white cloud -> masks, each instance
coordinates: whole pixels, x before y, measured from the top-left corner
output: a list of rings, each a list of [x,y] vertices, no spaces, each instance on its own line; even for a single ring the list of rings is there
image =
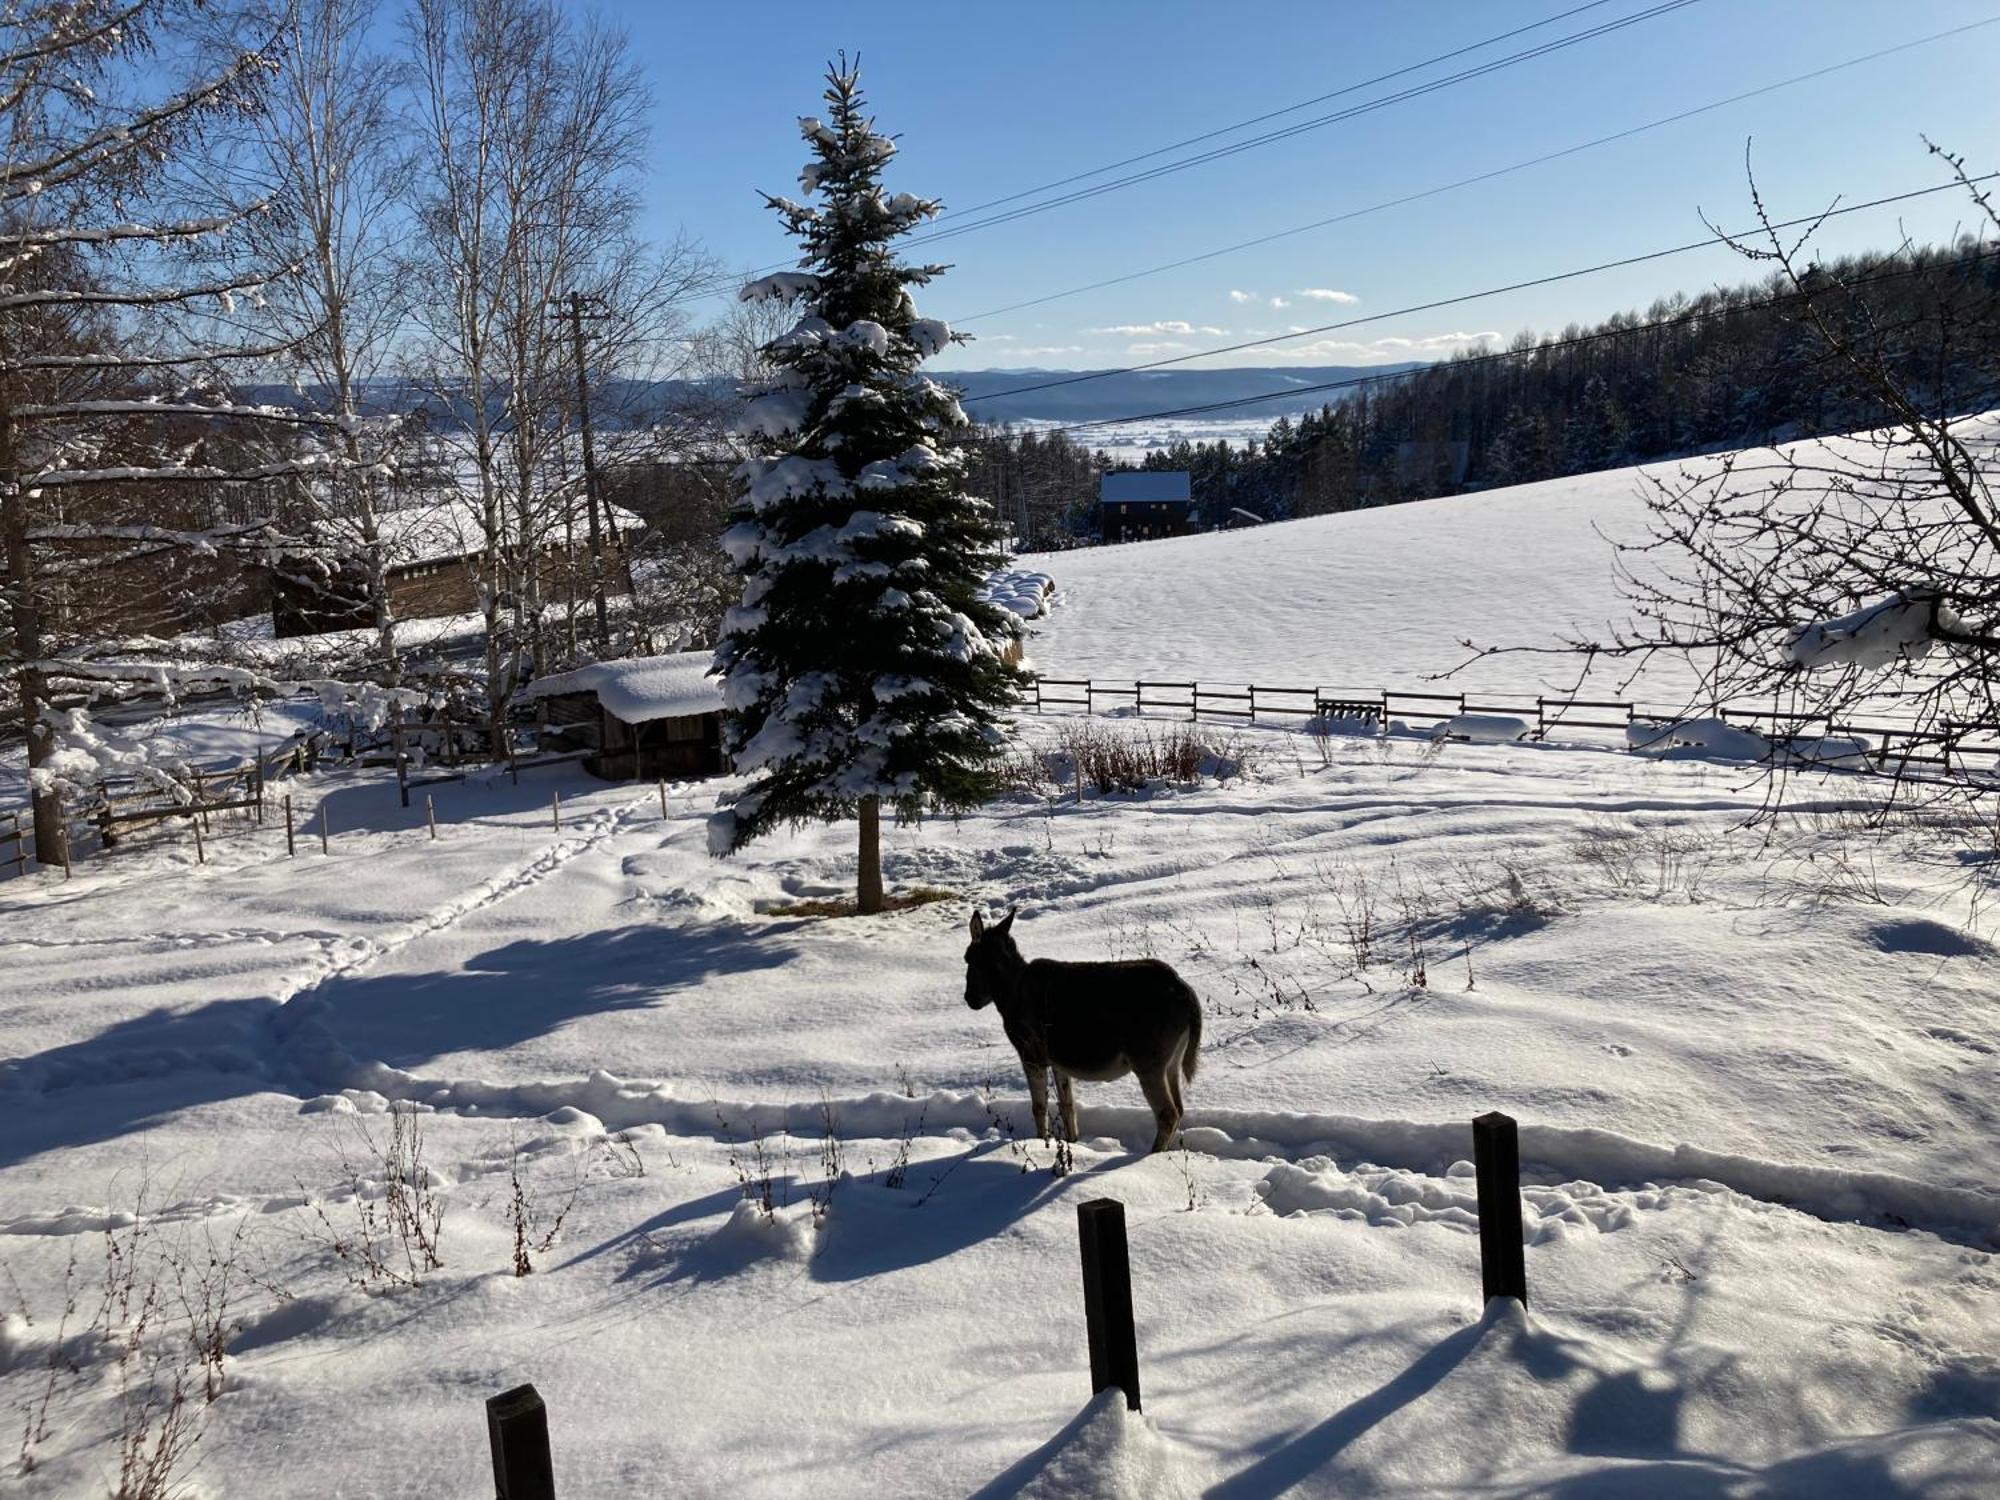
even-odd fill
[[[1355,295],[1344,291],[1326,288],[1306,288],[1297,290],[1295,295],[1306,299],[1345,305],[1352,305],[1360,300]]]
[[[1273,349],[1272,353],[1286,359],[1306,361],[1318,359],[1338,358],[1342,362],[1357,362],[1399,360],[1465,348],[1481,343],[1498,343],[1503,337],[1499,332],[1490,331],[1460,331],[1423,337],[1387,336],[1368,342],[1337,339],[1325,339]]]
[[[1227,294],[1230,301],[1239,304],[1247,304],[1257,300],[1257,293],[1236,289],[1230,289]]]
[[[1219,336],[1227,334],[1227,329],[1211,325],[1196,325],[1183,320],[1158,320],[1145,324],[1114,325],[1083,330],[1087,333],[1127,337],[1206,334]]]
[[[1152,342],[1136,343],[1129,346],[1127,352],[1134,356],[1142,356],[1188,350],[1191,346],[1182,342],[1166,340]]]
[[[1269,305],[1275,309],[1282,309],[1290,306],[1290,300],[1280,296],[1274,296],[1269,299]]]
[[[1019,356],[1059,355],[1084,352],[1082,345],[1051,345],[1049,346],[1024,346],[1010,352]]]

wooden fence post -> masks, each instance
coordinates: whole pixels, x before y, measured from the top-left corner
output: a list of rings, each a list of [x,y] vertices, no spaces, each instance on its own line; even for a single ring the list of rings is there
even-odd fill
[[[532,1384],[525,1384],[486,1400],[486,1413],[497,1500],[554,1500],[555,1491],[545,1403]]]
[[[658,787],[661,812],[663,819],[667,818],[668,812],[666,789],[664,778],[658,782]]]
[[[1473,1129],[1483,1290],[1484,1300],[1508,1296],[1527,1302],[1525,1275],[1517,1129],[1516,1120],[1502,1113],[1492,1112],[1473,1119]]]
[[[554,831],[559,835],[561,828],[561,813],[560,794],[559,790],[552,793],[552,814]]]
[[[73,875],[69,830],[67,819],[63,817],[58,826],[58,840],[65,881],[69,880]]]
[[[426,794],[426,816],[430,839],[435,841],[437,837],[437,832],[434,809],[434,800],[432,794]]]
[[[205,849],[201,817],[197,816],[190,820],[193,826],[194,838],[197,851],[198,863],[205,865]]]
[[[283,799],[288,858],[295,858],[296,854],[292,798],[290,794],[286,794]]]
[[[322,846],[323,854],[330,855],[330,833],[328,815],[326,803],[322,801],[319,809]]]
[[[1141,1410],[1141,1401],[1128,1250],[1123,1204],[1105,1197],[1077,1205],[1093,1395],[1116,1385],[1124,1391],[1128,1410]]]

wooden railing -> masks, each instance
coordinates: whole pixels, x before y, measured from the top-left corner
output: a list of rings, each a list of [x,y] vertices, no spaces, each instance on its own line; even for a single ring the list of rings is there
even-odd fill
[[[1027,704],[1037,713],[1128,711],[1185,714],[1193,720],[1264,721],[1364,720],[1385,729],[1393,721],[1431,727],[1464,714],[1516,717],[1531,725],[1533,739],[1548,739],[1553,731],[1573,729],[1623,732],[1636,722],[1671,722],[1689,717],[1687,712],[1619,700],[1374,688],[1197,683],[1192,681],[1068,679],[1036,676]],[[1877,765],[2000,768],[2000,723],[1950,721],[1930,729],[1888,722],[1852,720],[1745,705],[1727,705],[1711,716],[1754,730],[1780,743],[1815,736],[1846,736],[1861,742]]]

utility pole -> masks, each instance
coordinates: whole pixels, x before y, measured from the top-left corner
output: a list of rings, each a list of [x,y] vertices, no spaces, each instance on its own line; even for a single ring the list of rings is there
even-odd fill
[[[591,559],[591,584],[596,652],[601,659],[610,652],[603,566],[599,489],[588,393],[588,378],[583,326],[586,317],[601,318],[603,313],[586,313],[587,296],[572,289],[565,299],[572,332],[589,544]]]

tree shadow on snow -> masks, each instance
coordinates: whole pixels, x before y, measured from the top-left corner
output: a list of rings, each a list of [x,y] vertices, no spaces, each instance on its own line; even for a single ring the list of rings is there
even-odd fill
[[[417,974],[370,974],[328,981],[313,995],[320,1016],[343,1047],[356,1057],[410,1070],[451,1052],[500,1051],[554,1031],[583,1016],[657,1007],[714,975],[778,968],[793,952],[772,933],[727,924],[672,926],[642,924],[547,940],[523,939],[476,954],[457,969]]]
[[[266,997],[230,997],[180,1011],[161,1008],[121,1020],[86,1039],[0,1062],[0,1167],[46,1151],[88,1145],[146,1129],[182,1111],[266,1091],[308,1095],[342,1088],[347,1060],[377,1061],[411,1071],[449,1052],[508,1049],[591,1014],[659,1006],[713,974],[777,967],[793,952],[773,931],[718,926],[628,926],[551,941],[521,940],[490,949],[451,971],[336,978],[282,1006]],[[321,1026],[335,1045],[335,1056],[307,1031]]]

